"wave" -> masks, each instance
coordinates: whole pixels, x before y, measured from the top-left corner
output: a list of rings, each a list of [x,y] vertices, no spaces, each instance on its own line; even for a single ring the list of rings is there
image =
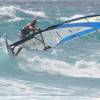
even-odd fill
[[[0,9],[0,19],[8,20],[6,21],[9,22],[13,22],[25,19],[23,17],[18,15],[19,11],[20,12],[24,14],[31,15],[36,18],[37,17],[48,18],[48,17],[44,12],[40,11],[34,11],[23,9],[18,6],[15,6],[12,5],[8,6],[1,6]]]
[[[51,99],[56,100],[63,100],[61,99],[65,100],[68,99],[68,98],[72,100],[77,100],[75,99],[79,100],[81,99],[84,100],[99,100],[100,96],[98,95],[100,94],[99,89],[94,89],[91,87],[87,88],[85,87],[75,86],[71,86],[67,85],[67,81],[65,87],[63,86],[58,86],[55,84],[47,84],[39,82],[35,82],[23,80],[8,78],[2,79],[4,78],[0,77],[0,99],[5,100],[5,99],[10,100],[11,100],[11,98],[15,100],[23,100],[21,99],[28,100],[33,100],[33,98],[36,98],[36,100],[43,99],[43,100],[47,100],[47,98],[51,100]]]
[[[71,63],[68,61],[57,60],[56,57],[58,53],[61,53],[62,55],[63,50],[59,49],[60,50],[56,50],[56,49],[52,51],[43,53],[44,52],[39,52],[39,53],[23,49],[23,50],[17,58],[16,56],[16,64],[17,62],[20,70],[21,71],[29,73],[34,73],[34,71],[41,72],[50,73],[48,74],[57,75],[61,75],[75,77],[85,77],[96,78],[100,78],[100,65],[99,61],[98,61],[95,59],[91,59],[87,60],[87,57],[85,60],[84,58],[82,59],[77,56],[79,58],[75,60],[74,63]],[[2,49],[4,49],[2,53],[6,53],[4,54],[8,55],[7,51],[5,47],[4,39],[2,37],[0,40],[0,51],[1,53]],[[99,51],[95,53],[90,55],[91,58],[97,58],[95,57],[99,58],[100,56]],[[52,57],[52,55],[55,57],[51,58],[50,59],[50,54]],[[6,63],[3,65],[6,66]],[[68,59],[67,57],[66,59]],[[45,57],[46,56],[48,57]]]
[[[0,7],[0,17],[11,18],[17,17],[16,16],[16,7],[14,6],[4,6]]]
[[[88,60],[88,61],[83,59],[82,61],[82,59],[78,60],[76,60],[74,64],[72,64],[69,62],[59,60],[53,59],[46,57],[40,56],[42,55],[36,56],[37,55],[31,56],[34,54],[30,55],[32,54],[29,55],[29,51],[28,54],[25,52],[27,51],[25,51],[22,57],[23,58],[19,57],[20,58],[20,62],[18,59],[18,63],[21,69],[27,72],[31,73],[35,71],[42,72],[46,72],[50,74],[59,75],[59,74],[62,75],[76,77],[87,77],[96,78],[100,78],[100,71],[99,66],[100,68],[100,63],[95,60]],[[55,51],[54,54],[55,56]],[[27,60],[26,58],[27,56]]]
[[[63,17],[57,18],[57,20],[65,21],[76,18],[83,17],[86,15],[91,15],[95,14],[93,13],[89,13],[91,14],[85,14],[85,15],[83,14],[76,14],[72,16],[68,17],[69,16],[65,16]]]
[[[33,17],[39,17],[48,18],[48,17],[45,13],[40,11],[36,11],[26,10],[20,9],[20,11],[24,12],[26,14],[33,15]]]
[[[5,93],[6,94],[10,96],[11,94],[11,96],[14,95],[27,95],[28,97],[28,93],[30,95],[38,96],[37,95],[45,96],[45,95],[49,96],[50,94],[53,95],[60,95],[58,96],[67,95],[71,93],[67,93],[68,91],[71,92],[71,90],[66,90],[62,88],[52,87],[54,86],[48,86],[42,83],[38,83],[34,82],[21,80],[17,79],[13,79],[13,80],[8,78],[7,80],[6,78],[4,79],[0,78],[0,85],[1,83],[0,87],[1,89],[0,93],[1,95],[3,90]],[[8,85],[8,89],[6,89],[7,87],[6,86]]]
[[[76,14],[75,15],[68,17],[66,16],[62,17],[56,19],[58,20],[65,21],[76,18],[85,16],[82,14]]]

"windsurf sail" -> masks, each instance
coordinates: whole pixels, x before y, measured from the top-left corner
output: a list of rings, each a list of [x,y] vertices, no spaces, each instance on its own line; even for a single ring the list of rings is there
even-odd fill
[[[89,16],[88,16],[72,19],[56,25],[51,26],[45,29],[30,35],[16,42],[9,45],[10,46],[16,46],[23,45],[23,47],[26,47],[31,48],[35,50],[46,50],[56,46],[64,43],[71,40],[82,36],[87,35],[90,33],[92,33],[97,32],[100,28],[100,15],[91,15]]]

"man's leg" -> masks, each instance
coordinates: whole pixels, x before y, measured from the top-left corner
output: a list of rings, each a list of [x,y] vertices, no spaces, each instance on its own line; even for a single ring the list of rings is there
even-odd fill
[[[22,47],[19,47],[16,53],[15,54],[16,57],[21,51],[22,49]]]

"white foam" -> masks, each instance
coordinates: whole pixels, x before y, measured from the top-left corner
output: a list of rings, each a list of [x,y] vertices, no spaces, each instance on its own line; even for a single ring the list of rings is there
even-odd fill
[[[63,87],[61,84],[61,86],[57,86],[54,84],[47,84],[43,83],[35,82],[35,80],[33,81],[29,81],[25,80],[15,79],[14,77],[10,78],[6,77],[8,78],[0,77],[0,99],[3,100],[23,100],[21,99],[26,100],[48,100],[46,99],[51,100],[62,100],[64,98],[65,98],[64,100],[68,99],[69,97],[72,100],[99,100],[100,98],[100,94],[99,89],[95,88],[92,88],[92,91],[88,90],[90,89],[83,86],[82,87],[80,86],[76,86],[72,85],[70,86],[66,84],[67,85]]]
[[[28,71],[26,72],[30,71],[28,72],[33,71],[43,71],[47,72],[51,74],[59,74],[68,76],[79,77],[89,77],[96,78],[100,78],[100,63],[96,61],[91,61],[81,60],[77,61],[73,64],[63,61],[53,59],[40,57],[38,56],[33,56],[35,57],[30,57],[26,59],[26,57],[25,57],[23,62],[24,63],[20,62],[21,66],[20,64],[21,67],[24,66],[23,70]]]
[[[61,17],[56,19],[59,20],[64,21],[69,20],[69,17]]]
[[[0,38],[0,48],[3,48],[4,44],[5,46],[4,39],[3,38]]]
[[[10,5],[12,6],[2,6],[0,9],[0,18],[5,19],[5,18],[7,19],[3,21],[6,22],[15,22],[23,19],[21,17],[17,17],[17,13],[16,15],[18,9],[21,9],[17,6]]]
[[[27,14],[33,15],[33,17],[37,17],[38,16],[39,17],[48,18],[48,17],[44,12],[40,11],[34,11],[21,9],[19,10]]]
[[[79,14],[75,15],[74,15],[70,17],[65,16],[60,18],[57,18],[57,20],[65,21],[76,18],[83,17],[85,15]]]
[[[0,79],[0,99],[2,96],[3,100],[4,98],[8,100],[12,100],[11,99],[10,97],[15,98],[17,97],[18,100],[20,99],[23,100],[20,98],[28,98],[30,99],[27,100],[31,100],[30,98],[37,97],[39,96],[39,97],[43,96],[41,97],[49,96],[53,96],[51,95],[56,96],[61,96],[65,95],[66,96],[71,94],[75,91],[73,89],[69,90],[71,89],[65,89],[57,87],[49,86],[51,85],[46,85],[42,83],[29,82],[29,81],[18,80],[16,79],[17,80],[12,79],[14,80],[10,79]]]
[[[24,18],[18,17],[14,17],[16,18],[10,19],[6,22],[14,22],[22,20]]]
[[[16,7],[14,6],[4,6],[0,7],[0,16],[3,17],[12,18],[16,17]]]
[[[44,12],[40,11],[36,11],[26,10],[21,8],[17,6],[9,5],[11,6],[1,6],[0,9],[0,18],[7,18],[7,21],[5,22],[13,22],[18,21],[24,19],[24,18],[17,16],[17,11],[30,15],[33,15],[33,17],[39,17],[48,18],[48,17]]]
[[[72,15],[74,16],[70,17],[72,19],[81,17],[85,16],[82,14],[78,14],[76,15]]]

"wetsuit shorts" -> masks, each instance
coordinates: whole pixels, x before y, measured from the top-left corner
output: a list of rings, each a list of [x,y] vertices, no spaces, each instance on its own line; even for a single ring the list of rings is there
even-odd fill
[[[22,29],[20,35],[21,38],[23,38],[27,36],[29,33],[30,35],[29,31],[28,31],[24,29]]]

